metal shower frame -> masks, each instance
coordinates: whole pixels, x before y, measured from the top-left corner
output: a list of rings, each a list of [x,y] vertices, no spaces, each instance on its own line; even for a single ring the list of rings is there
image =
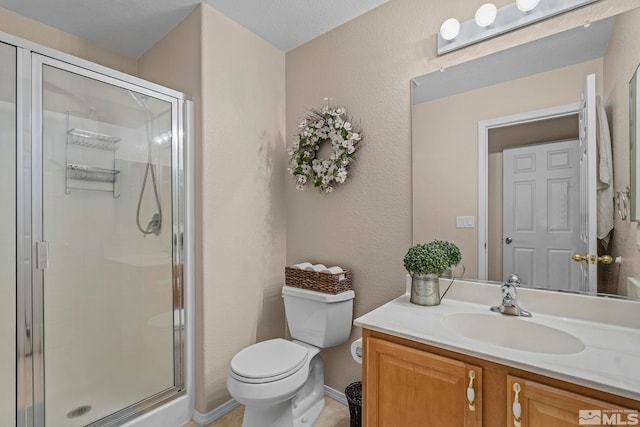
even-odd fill
[[[194,317],[184,309],[191,307],[192,295],[186,295],[184,290],[193,286],[185,286],[185,279],[191,281],[193,276],[192,243],[188,241],[193,234],[192,213],[193,197],[191,165],[192,161],[193,105],[188,95],[79,58],[0,32],[0,42],[16,47],[17,68],[16,107],[16,261],[16,291],[17,315],[16,348],[16,403],[17,427],[44,427],[44,301],[43,297],[44,267],[38,259],[46,245],[43,245],[42,164],[42,71],[44,66],[50,66],[110,84],[128,90],[132,90],[170,103],[172,118],[172,228],[174,327],[174,386],[91,424],[91,426],[107,426],[120,425],[171,401],[187,394],[187,380],[191,381],[192,368],[188,368],[187,359],[191,352],[186,344],[192,342],[193,332],[187,329],[187,320]]]

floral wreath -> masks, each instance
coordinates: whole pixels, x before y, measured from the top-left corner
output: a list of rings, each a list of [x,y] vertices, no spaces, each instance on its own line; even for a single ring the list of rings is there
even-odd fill
[[[319,111],[314,110],[298,125],[299,131],[297,139],[287,151],[290,157],[288,172],[296,177],[296,190],[303,191],[306,184],[310,182],[321,191],[327,193],[334,191],[335,185],[344,183],[348,175],[347,169],[355,160],[353,154],[357,149],[361,140],[361,131],[347,118],[345,107],[333,108],[326,106]],[[318,151],[324,142],[330,142],[332,146],[332,153],[329,159],[317,158]]]

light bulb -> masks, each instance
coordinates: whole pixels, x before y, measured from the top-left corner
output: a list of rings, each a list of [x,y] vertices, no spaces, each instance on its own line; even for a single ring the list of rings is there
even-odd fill
[[[155,144],[160,145],[162,144],[163,140],[164,139],[160,136],[156,136],[153,140]]]
[[[440,33],[441,37],[445,40],[450,41],[454,39],[458,36],[460,29],[460,24],[458,20],[454,18],[450,18],[443,22],[440,29]]]
[[[166,133],[164,133],[161,135],[162,139],[164,142],[168,142],[169,141],[171,137],[170,132]]]
[[[491,3],[486,3],[481,6],[477,9],[475,16],[475,21],[478,26],[483,27],[487,27],[493,24],[496,18],[497,13],[497,9],[495,5]]]
[[[531,11],[537,7],[540,1],[541,0],[516,0],[516,4],[518,9],[523,12],[527,12]]]

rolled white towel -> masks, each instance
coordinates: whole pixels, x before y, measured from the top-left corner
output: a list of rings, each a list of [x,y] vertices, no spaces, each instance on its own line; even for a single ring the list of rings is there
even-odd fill
[[[322,272],[324,273],[328,273],[335,274],[343,273],[344,271],[341,267],[337,266],[331,266],[333,267],[323,269]],[[340,274],[339,279],[339,280],[343,280],[345,279],[345,275],[344,274]]]
[[[307,267],[311,267],[313,265],[309,262],[304,262],[296,264],[292,266],[290,268],[303,270],[306,269]]]
[[[317,264],[313,265],[305,267],[305,270],[310,271],[320,272],[326,269],[327,268],[325,265],[321,264]]]

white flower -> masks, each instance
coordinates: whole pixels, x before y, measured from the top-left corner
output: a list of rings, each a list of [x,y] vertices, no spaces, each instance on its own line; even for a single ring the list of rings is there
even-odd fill
[[[325,187],[325,191],[328,193],[333,192],[334,190],[334,188],[330,186],[326,186],[328,187]]]
[[[343,127],[345,130],[350,131],[352,128],[352,126],[350,122],[346,121],[345,120]]]
[[[304,186],[300,184],[296,185],[296,190],[301,191],[302,191],[304,190]]]
[[[297,175],[297,182],[300,184],[305,184],[307,180],[307,177],[304,175]]]

